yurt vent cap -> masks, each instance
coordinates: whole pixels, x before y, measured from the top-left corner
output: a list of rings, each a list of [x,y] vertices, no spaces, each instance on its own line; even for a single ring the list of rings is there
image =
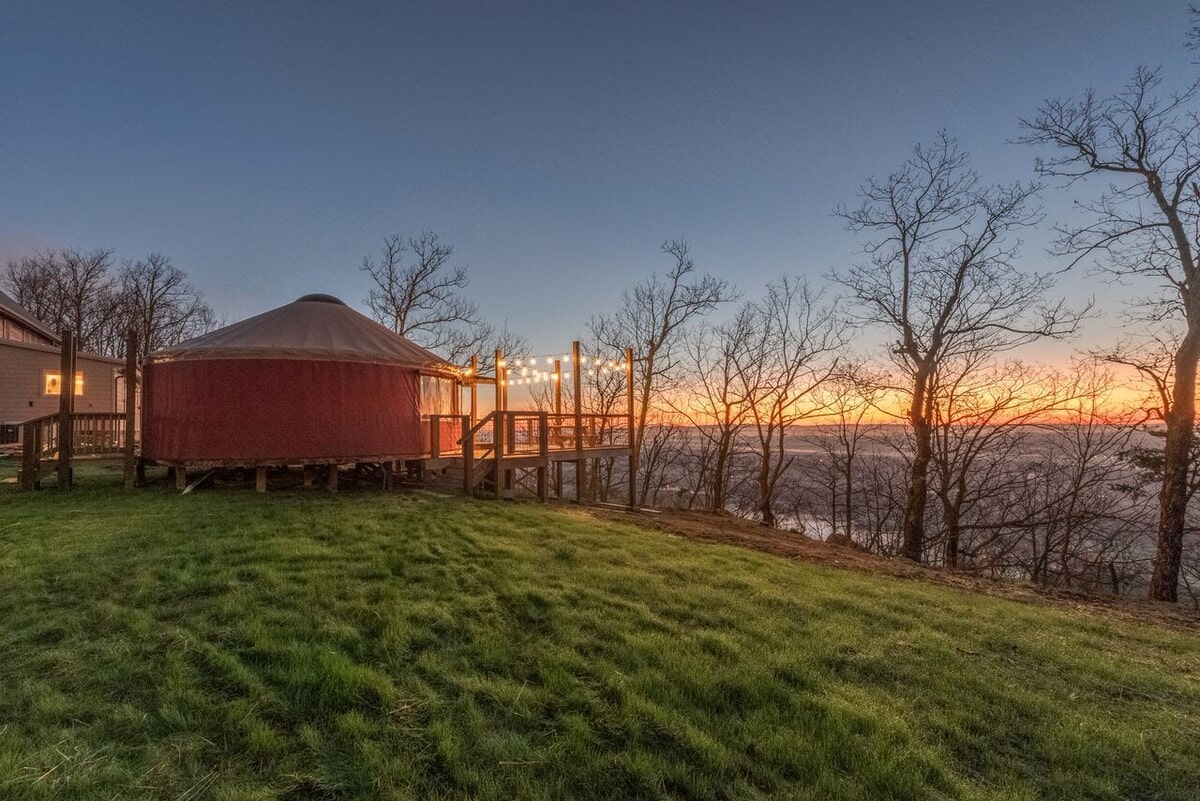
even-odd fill
[[[294,302],[314,302],[335,304],[343,306],[347,305],[341,299],[329,294],[319,293],[312,293],[300,297]]]

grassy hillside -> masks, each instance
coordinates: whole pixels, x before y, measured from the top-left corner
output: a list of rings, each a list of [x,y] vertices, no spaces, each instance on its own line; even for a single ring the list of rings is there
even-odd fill
[[[790,798],[1187,799],[1200,798],[1200,641],[1193,635],[818,566],[724,546],[700,545],[564,510],[421,495],[207,492],[181,497],[159,489],[125,493],[95,475],[78,492],[23,494],[0,484],[0,796],[9,799],[90,798]]]

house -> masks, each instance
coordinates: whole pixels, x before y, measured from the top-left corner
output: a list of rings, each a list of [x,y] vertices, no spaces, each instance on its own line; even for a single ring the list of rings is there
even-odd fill
[[[58,412],[61,382],[60,338],[0,290],[0,445],[17,443],[20,436],[20,422]],[[77,370],[74,378],[75,406],[77,412],[118,412],[118,370],[123,367],[123,361],[96,355],[80,353],[77,358]]]

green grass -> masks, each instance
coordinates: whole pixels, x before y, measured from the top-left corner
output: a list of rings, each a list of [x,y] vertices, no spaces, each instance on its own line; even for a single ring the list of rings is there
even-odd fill
[[[24,494],[0,484],[0,799],[190,799],[448,798],[1187,799],[1200,798],[1200,642],[1194,635],[780,559],[734,548],[701,545],[559,509],[408,494],[198,492],[185,497],[154,489],[123,493],[110,473],[91,472],[77,492]]]

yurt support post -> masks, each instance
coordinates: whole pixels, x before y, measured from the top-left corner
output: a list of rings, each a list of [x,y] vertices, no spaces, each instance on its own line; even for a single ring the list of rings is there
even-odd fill
[[[63,329],[62,334],[59,383],[60,397],[58,441],[59,458],[57,470],[58,489],[70,489],[72,482],[73,433],[72,419],[74,408],[74,398],[77,342],[74,333],[68,329]]]
[[[585,460],[583,454],[582,384],[581,373],[580,342],[577,340],[572,343],[572,370],[574,397],[574,438],[576,455],[575,464],[575,494],[577,502],[581,502],[583,498],[585,474]]]
[[[261,493],[265,493],[267,490],[267,468],[263,466],[256,467],[255,486],[256,492]]]
[[[635,433],[635,409],[633,379],[633,352],[631,347],[625,351],[626,369],[627,401],[627,435],[629,446],[628,468],[629,474],[629,489],[628,504],[631,509],[636,509],[638,505],[637,490],[638,457]]]
[[[335,463],[328,464],[327,483],[327,489],[331,492],[338,492],[339,465]]]
[[[174,468],[175,484],[177,490],[181,491],[187,488],[187,473],[186,468],[182,465],[178,465]]]
[[[137,483],[137,457],[135,447],[137,400],[138,335],[135,329],[130,329],[127,333],[124,383],[125,389],[124,474],[124,485],[126,489],[133,489]]]

